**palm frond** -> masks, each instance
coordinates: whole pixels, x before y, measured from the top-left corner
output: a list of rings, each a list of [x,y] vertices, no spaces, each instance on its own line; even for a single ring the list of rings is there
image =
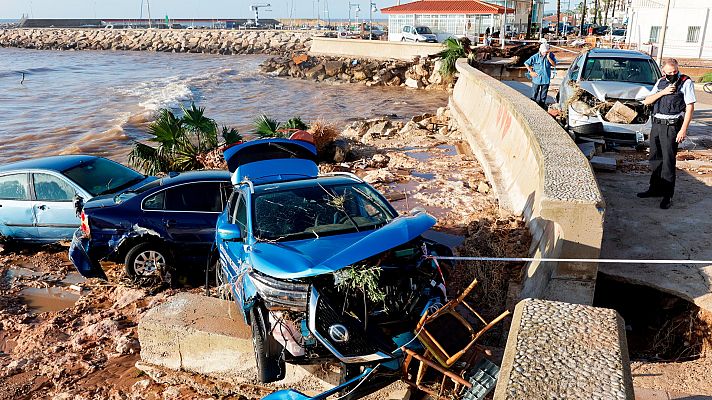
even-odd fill
[[[237,129],[233,128],[228,128],[227,126],[223,126],[222,129],[222,136],[226,144],[231,144],[239,142],[243,140],[242,136]]]
[[[176,117],[171,110],[163,108],[159,110],[157,119],[148,126],[148,133],[153,136],[150,141],[159,143],[164,146],[171,147],[182,137],[184,133],[181,120]]]
[[[464,46],[462,42],[455,38],[447,38],[443,44],[447,47],[433,57],[442,59],[442,65],[439,72],[444,76],[451,76],[456,72],[455,64],[458,59],[466,56]]]
[[[166,164],[166,159],[160,154],[159,149],[161,148],[155,148],[139,142],[135,142],[133,147],[128,157],[129,164],[135,168],[140,170],[149,175],[155,175],[160,172],[165,172]]]
[[[285,123],[280,126],[281,129],[292,129],[307,130],[308,128],[307,124],[303,122],[303,120],[299,117],[297,116],[290,119]]]
[[[254,124],[255,130],[255,134],[261,137],[283,137],[285,134],[278,132],[280,124],[275,120],[268,117],[264,114],[263,114],[255,120]]]

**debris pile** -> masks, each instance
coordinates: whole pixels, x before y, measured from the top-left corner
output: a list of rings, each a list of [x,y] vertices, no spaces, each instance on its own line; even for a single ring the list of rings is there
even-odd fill
[[[420,89],[446,88],[445,83],[437,68],[436,63],[425,57],[417,57],[411,62],[395,60],[383,61],[340,57],[342,58],[287,53],[286,55],[269,59],[261,65],[262,71],[275,76],[289,77],[329,82],[340,82],[363,83],[367,86],[402,86]]]

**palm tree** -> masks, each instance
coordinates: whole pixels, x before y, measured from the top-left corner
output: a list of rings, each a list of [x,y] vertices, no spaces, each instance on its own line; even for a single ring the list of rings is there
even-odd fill
[[[466,57],[467,54],[466,47],[469,47],[469,39],[465,40],[461,40],[456,38],[449,38],[445,40],[444,44],[446,48],[432,57],[439,58],[443,61],[439,72],[444,77],[450,78],[456,71],[455,64],[458,58]]]
[[[293,117],[283,124],[274,119],[270,118],[266,115],[262,113],[255,121],[255,134],[260,137],[265,138],[270,137],[285,138],[290,135],[290,130],[307,130],[308,126],[302,121],[300,117]]]
[[[219,148],[218,127],[215,121],[204,115],[204,108],[198,108],[193,103],[189,109],[182,107],[183,116],[179,118],[169,109],[160,109],[156,120],[149,125],[148,132],[151,137],[148,141],[158,144],[154,146],[136,141],[128,158],[131,165],[151,175],[173,171],[177,172],[204,168],[204,155]],[[225,144],[230,144],[243,140],[238,131],[233,128],[222,127],[222,137]]]

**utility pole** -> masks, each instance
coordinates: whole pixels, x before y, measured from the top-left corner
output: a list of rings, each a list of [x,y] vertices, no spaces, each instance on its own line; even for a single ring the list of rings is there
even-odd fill
[[[666,5],[663,25],[662,27],[662,31],[660,45],[658,50],[657,59],[657,63],[660,65],[662,61],[663,51],[665,42],[667,27],[668,18],[671,0],[666,0]]]
[[[526,35],[527,39],[531,38],[532,18],[533,20],[534,15],[533,15],[535,0],[531,0],[529,14],[527,24],[527,33]]]
[[[501,47],[503,50],[505,46],[506,28],[507,6],[507,0],[505,0],[504,3],[504,12],[501,17],[502,19],[501,23],[500,36]]]
[[[555,33],[556,31],[557,36],[559,36],[559,27],[561,23],[560,19],[561,9],[561,0],[557,0],[557,23]]]
[[[146,0],[147,7],[148,13],[148,21],[149,29],[152,28],[151,14],[150,9],[150,1],[148,0]]]

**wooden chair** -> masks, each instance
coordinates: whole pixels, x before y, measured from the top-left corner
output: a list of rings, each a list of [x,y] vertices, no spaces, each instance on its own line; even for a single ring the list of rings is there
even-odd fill
[[[473,347],[482,335],[511,313],[507,310],[491,321],[487,321],[464,300],[477,284],[476,279],[456,298],[451,300],[438,310],[431,314],[426,311],[416,326],[416,332],[419,340],[426,349],[425,357],[431,357],[444,367],[449,368],[454,364]],[[460,313],[455,309],[460,305],[464,307],[477,317],[479,330],[475,327]],[[421,370],[418,375],[423,376],[426,363],[421,363]]]

